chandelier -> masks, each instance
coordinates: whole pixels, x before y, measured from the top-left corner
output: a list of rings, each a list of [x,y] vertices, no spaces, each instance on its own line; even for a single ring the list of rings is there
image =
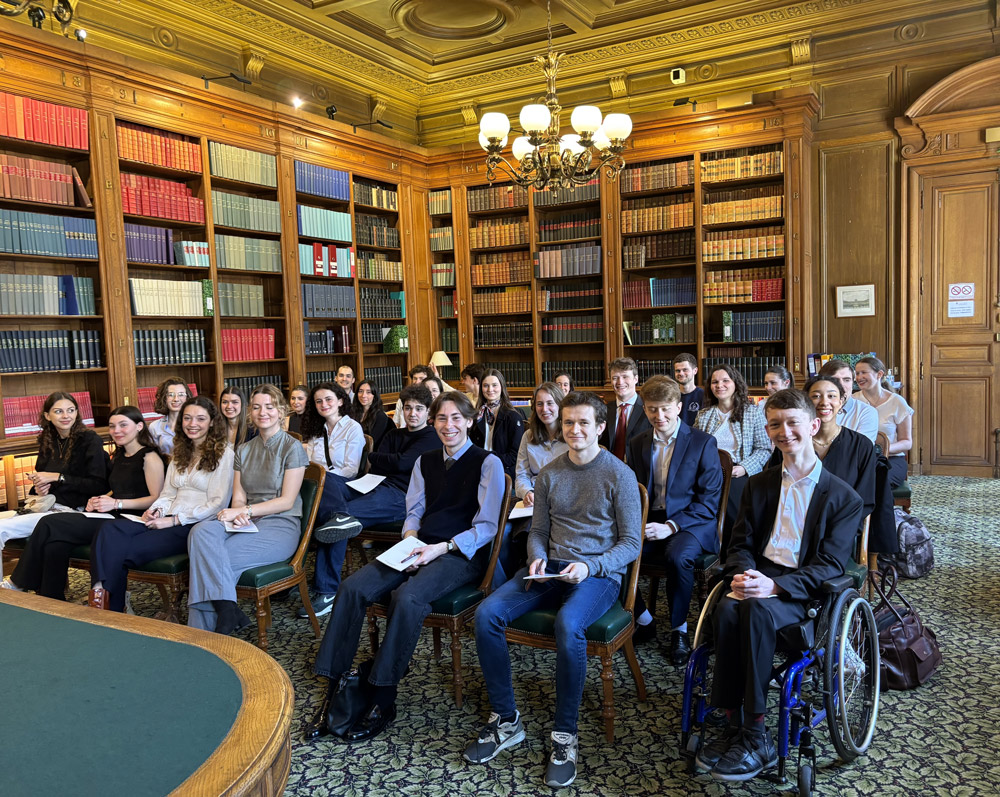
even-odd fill
[[[500,177],[500,171],[518,185],[531,186],[538,190],[548,187],[555,189],[572,188],[591,182],[604,167],[609,179],[614,180],[625,166],[622,154],[633,123],[627,114],[610,113],[603,117],[599,108],[592,105],[577,106],[572,112],[570,121],[575,133],[561,134],[561,107],[558,100],[555,83],[560,61],[564,54],[552,52],[551,0],[547,1],[548,52],[533,59],[540,65],[545,76],[547,89],[543,103],[528,104],[522,107],[519,117],[520,125],[525,135],[516,136],[510,149],[517,165],[512,165],[500,154],[508,141],[510,122],[505,114],[497,112],[484,113],[480,121],[479,143],[487,153],[487,179],[492,182]]]

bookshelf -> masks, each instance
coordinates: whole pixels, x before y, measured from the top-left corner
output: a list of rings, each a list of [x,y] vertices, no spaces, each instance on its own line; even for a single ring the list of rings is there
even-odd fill
[[[446,187],[429,190],[428,196],[428,209],[430,222],[429,237],[431,284],[434,297],[435,335],[433,344],[436,350],[444,351],[452,361],[453,365],[439,367],[441,378],[451,382],[457,382],[461,372],[458,293],[456,277],[456,231],[454,222],[452,188]]]

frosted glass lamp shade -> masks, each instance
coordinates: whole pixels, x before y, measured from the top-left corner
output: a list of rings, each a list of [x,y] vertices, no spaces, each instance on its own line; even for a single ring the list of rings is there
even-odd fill
[[[520,136],[515,138],[512,144],[512,153],[515,159],[519,161],[521,160],[535,148],[525,136]]]
[[[627,114],[611,113],[604,118],[603,130],[610,140],[621,140],[627,138],[631,132],[632,128],[632,122],[630,118]]]
[[[486,136],[482,133],[480,133],[478,138],[481,147],[486,151],[488,151],[489,142]],[[505,135],[501,138],[500,144],[501,148],[505,147],[508,141],[508,137]]]
[[[597,131],[595,131],[592,137],[593,144],[599,151],[603,151],[609,148],[611,144],[610,140],[601,126]]]
[[[483,115],[480,125],[480,130],[483,135],[488,138],[504,138],[508,133],[510,129],[510,124],[509,120],[505,114],[497,112],[490,112]]]
[[[584,148],[579,143],[580,136],[575,134],[566,134],[560,138],[560,147],[563,151],[568,150],[571,154],[576,155],[582,153]]]
[[[548,107],[542,104],[529,104],[522,107],[519,118],[522,129],[529,133],[536,133],[541,132],[547,129],[551,120],[551,115]]]
[[[591,134],[601,126],[602,115],[600,110],[597,106],[587,105],[576,107],[572,112],[571,117],[571,125],[576,132],[581,135]]]

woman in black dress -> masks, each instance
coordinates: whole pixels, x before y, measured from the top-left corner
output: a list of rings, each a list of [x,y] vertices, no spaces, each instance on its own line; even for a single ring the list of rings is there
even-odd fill
[[[149,434],[140,411],[135,406],[121,406],[112,411],[109,421],[109,432],[117,447],[112,457],[108,481],[111,492],[90,497],[85,508],[86,512],[109,513],[106,517],[89,517],[76,513],[58,513],[45,516],[37,525],[10,579],[15,588],[33,590],[46,597],[63,600],[71,551],[75,546],[90,544],[102,525],[120,516],[122,512],[140,514],[157,498],[163,485],[165,469],[162,459]]]
[[[525,430],[524,415],[511,404],[504,378],[499,370],[490,368],[486,370],[480,384],[480,392],[476,422],[470,431],[469,436],[473,443],[494,453],[501,459],[506,473],[515,480],[515,469],[521,438]]]
[[[351,409],[353,418],[360,423],[365,434],[371,436],[373,440],[373,451],[377,450],[382,439],[388,430],[392,427],[392,423],[384,410],[382,400],[377,385],[369,380],[363,380],[357,386]]]

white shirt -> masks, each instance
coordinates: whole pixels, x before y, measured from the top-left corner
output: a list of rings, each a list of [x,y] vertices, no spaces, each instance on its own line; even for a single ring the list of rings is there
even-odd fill
[[[885,433],[891,445],[897,441],[897,426],[909,416],[913,415],[914,411],[900,395],[895,393],[888,393],[884,401],[874,408],[860,390],[852,396],[856,403],[862,406],[867,406],[876,411],[878,419],[878,430]],[[898,452],[890,456],[906,456],[906,452]],[[884,452],[889,456],[888,452]]]
[[[810,502],[814,491],[822,472],[822,463],[818,458],[813,469],[795,482],[786,468],[782,469],[781,486],[777,512],[771,537],[763,553],[766,558],[777,564],[794,568],[798,567],[803,530]]]
[[[652,508],[656,510],[665,510],[665,497],[667,489],[668,474],[680,425],[679,419],[667,440],[661,440],[654,431],[651,454],[651,468],[653,475],[655,494]]]
[[[628,424],[631,414],[634,409],[635,404],[638,397],[638,393],[634,393],[631,399],[625,401],[617,400],[616,407],[616,423],[621,412],[621,408],[623,405],[627,407],[624,421],[626,425]]]
[[[331,473],[351,479],[358,475],[362,453],[365,444],[364,433],[361,425],[346,416],[341,416],[331,432],[327,426],[328,440],[328,449],[331,465],[328,465],[322,434],[302,443],[311,462],[315,462]]]
[[[214,519],[219,511],[229,506],[232,496],[235,453],[232,446],[227,446],[214,471],[209,472],[195,468],[189,468],[182,472],[177,469],[173,459],[168,466],[163,487],[157,499],[148,510],[160,509],[162,515],[176,515],[180,524],[189,524],[208,519]]]
[[[736,437],[732,426],[731,417],[731,413],[724,413],[716,407],[715,410],[721,420],[720,424],[713,434],[717,441],[718,448],[725,450],[731,454],[735,459],[739,451],[739,442]]]
[[[837,423],[863,435],[874,443],[878,432],[879,420],[878,413],[869,404],[858,401],[850,396],[837,416]]]

